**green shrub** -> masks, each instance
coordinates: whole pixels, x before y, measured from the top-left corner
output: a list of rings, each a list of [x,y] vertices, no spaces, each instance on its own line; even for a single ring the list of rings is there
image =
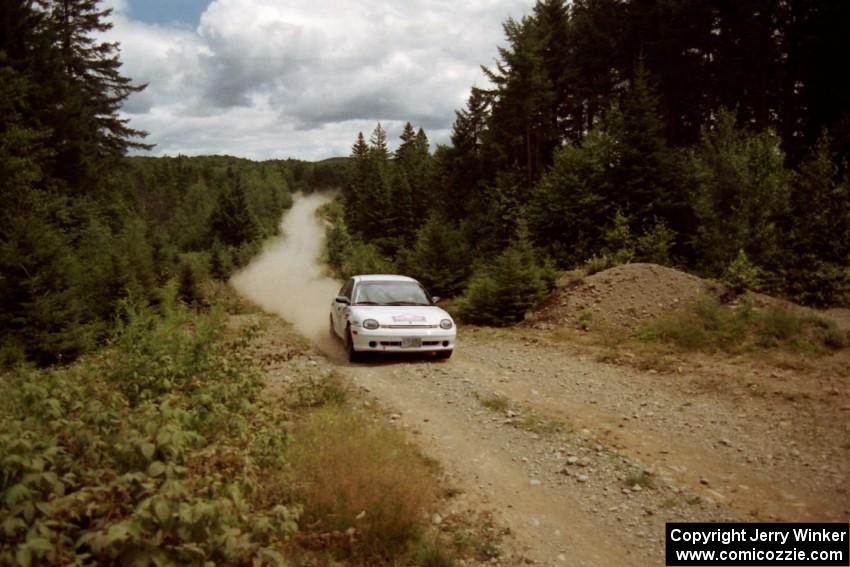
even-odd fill
[[[163,291],[159,314],[154,312],[143,304],[139,305],[131,300],[123,301],[123,313],[118,322],[115,337],[113,342],[119,355],[107,377],[133,406],[145,400],[154,399],[173,391],[190,393],[201,387],[201,380],[211,369],[215,362],[213,347],[218,325],[213,316],[199,318],[175,301],[175,285],[169,285]]]
[[[343,264],[350,248],[352,239],[349,233],[339,201],[333,201],[324,205],[317,210],[317,215],[327,221],[325,233],[325,259],[335,274],[342,276]]]
[[[497,326],[504,326],[516,323],[524,319],[525,313],[540,301],[554,282],[554,272],[550,264],[540,262],[528,238],[527,231],[522,224],[516,239],[489,265],[480,265],[471,278],[468,287],[459,301],[459,312],[464,321]]]
[[[611,226],[606,230],[603,236],[604,247],[603,248],[603,255],[610,256],[617,265],[624,264],[632,261],[635,254],[635,240],[632,234],[629,224],[629,219],[618,208],[611,222]]]
[[[847,346],[847,333],[842,331],[833,323],[790,308],[776,306],[756,311],[748,304],[735,308],[724,305],[715,297],[706,297],[690,305],[667,314],[639,330],[637,335],[644,340],[669,343],[685,350],[691,350],[736,352],[756,348],[783,348],[800,351],[819,352],[825,349],[839,349]]]
[[[342,265],[342,273],[338,274],[344,279],[357,274],[373,274],[392,273],[394,270],[392,262],[382,255],[377,247],[372,244],[365,244],[358,241],[354,241],[348,250]]]
[[[850,266],[844,266],[822,260],[812,255],[796,259],[795,265],[786,270],[786,276],[788,280],[788,290],[792,298],[802,304],[823,307],[834,305],[850,305]]]
[[[480,405],[497,412],[504,412],[509,409],[509,400],[503,395],[494,394],[484,398],[479,398]]]
[[[201,283],[203,278],[202,269],[198,264],[196,259],[184,256],[180,261],[179,270],[177,279],[178,285],[177,290],[178,296],[181,300],[190,305],[200,305],[204,303],[204,298]]]
[[[460,293],[470,273],[471,255],[460,231],[441,215],[432,213],[417,234],[417,238],[411,252],[404,262],[409,273],[420,281],[431,293],[445,297],[451,297]]]
[[[736,257],[727,267],[723,275],[723,279],[732,286],[735,291],[740,293],[748,289],[757,289],[761,280],[761,270],[752,263],[743,249],[740,249]]]
[[[760,338],[767,344],[772,344],[796,340],[802,334],[805,321],[800,315],[787,308],[773,308],[763,312],[759,318],[759,330]]]
[[[210,253],[210,275],[214,278],[220,281],[224,281],[228,279],[232,273],[234,268],[233,263],[232,253],[230,248],[216,241]]]
[[[594,256],[587,260],[583,266],[582,269],[588,276],[616,266],[621,264],[616,258],[609,255],[604,254],[600,256]]]
[[[636,257],[639,261],[653,263],[663,265],[668,265],[671,263],[670,252],[676,238],[676,233],[668,227],[666,223],[662,220],[656,219],[653,228],[640,236],[637,241],[636,246]]]
[[[439,542],[421,542],[416,553],[416,564],[420,567],[454,567],[456,564],[452,554],[445,550]]]
[[[729,349],[739,345],[746,331],[746,323],[751,311],[746,309],[736,312],[723,305],[715,297],[705,297],[689,306],[665,315],[643,328],[638,334],[644,339],[671,343],[685,350],[702,350],[711,351],[719,349]]]
[[[130,307],[111,351],[67,367],[38,371],[22,369],[0,376],[6,395],[0,401],[0,528],[4,544],[0,548],[0,564],[283,564],[282,550],[297,527],[298,508],[266,498],[266,485],[284,485],[282,444],[285,439],[275,408],[258,405],[259,377],[247,366],[240,342],[226,343],[217,337],[214,320],[194,316],[173,301],[173,292],[162,316],[140,306]],[[116,370],[127,362],[128,372]]]

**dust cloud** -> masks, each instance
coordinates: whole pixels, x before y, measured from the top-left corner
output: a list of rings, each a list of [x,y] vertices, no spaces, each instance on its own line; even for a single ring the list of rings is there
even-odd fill
[[[314,213],[319,207],[332,199],[332,195],[315,193],[308,195],[296,194],[292,208],[285,214],[280,227],[281,235],[266,244],[261,254],[231,279],[231,283],[238,293],[268,312],[278,315],[293,325],[298,332],[315,343],[324,351],[332,353],[339,348],[330,337],[328,331],[328,319],[331,301],[340,288],[340,283],[326,276],[320,258],[323,252],[324,228]]]

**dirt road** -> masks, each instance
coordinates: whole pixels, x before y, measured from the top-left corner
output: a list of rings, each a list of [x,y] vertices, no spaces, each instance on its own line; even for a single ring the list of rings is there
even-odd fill
[[[488,507],[512,530],[515,545],[528,560],[545,565],[656,565],[662,562],[665,521],[848,521],[850,517],[850,410],[846,377],[798,375],[792,370],[767,370],[735,361],[685,360],[675,372],[659,373],[599,362],[595,348],[557,339],[551,333],[529,329],[497,330],[465,327],[459,330],[458,348],[450,361],[410,358],[379,359],[356,365],[347,364],[338,345],[319,343],[338,369],[388,407],[393,420],[414,433],[424,450],[442,463],[465,504]],[[295,324],[307,337],[325,340],[324,321],[337,284],[322,277],[314,262],[320,251],[321,230],[312,213],[325,197],[300,198],[283,225],[288,234],[297,228],[298,238],[278,242],[233,283],[245,296]],[[298,275],[281,285],[282,273]]]

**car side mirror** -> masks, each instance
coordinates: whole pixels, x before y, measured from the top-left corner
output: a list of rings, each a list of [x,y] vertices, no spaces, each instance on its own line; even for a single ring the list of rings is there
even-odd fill
[[[433,296],[431,299],[432,303],[434,304],[438,303],[441,299],[441,297],[437,296]]]
[[[350,306],[350,299],[344,296],[337,296],[334,300],[338,303],[349,304]]]

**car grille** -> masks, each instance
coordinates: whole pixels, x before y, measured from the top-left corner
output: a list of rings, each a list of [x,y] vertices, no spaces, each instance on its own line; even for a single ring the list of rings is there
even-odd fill
[[[437,328],[440,326],[436,324],[431,325],[425,324],[426,325],[407,324],[395,325],[391,324],[389,325],[381,325],[382,328],[399,329],[426,329]]]

